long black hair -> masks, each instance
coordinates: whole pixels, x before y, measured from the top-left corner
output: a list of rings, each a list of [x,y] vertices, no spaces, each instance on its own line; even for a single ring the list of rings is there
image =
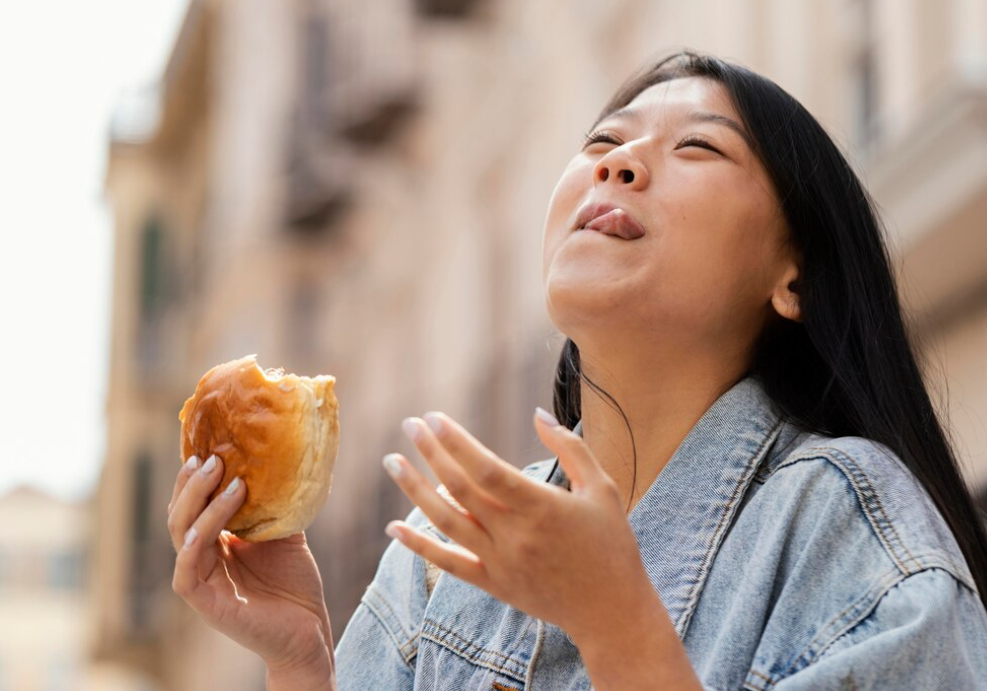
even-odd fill
[[[987,607],[987,537],[985,527],[959,471],[954,452],[929,396],[906,329],[881,223],[869,195],[842,154],[815,118],[794,98],[775,83],[743,67],[703,54],[687,50],[664,58],[628,80],[603,108],[596,122],[629,103],[647,87],[676,78],[699,77],[715,80],[724,87],[755,142],[759,157],[775,187],[800,263],[799,277],[792,287],[799,297],[802,322],[779,318],[768,324],[758,339],[747,375],[755,376],[786,418],[803,429],[830,436],[860,436],[883,444],[897,454],[928,492],[951,529],[965,557],[984,603]],[[632,431],[619,403],[582,373],[578,348],[568,337],[562,348],[554,384],[554,412],[569,430],[581,419],[581,382],[608,400]]]

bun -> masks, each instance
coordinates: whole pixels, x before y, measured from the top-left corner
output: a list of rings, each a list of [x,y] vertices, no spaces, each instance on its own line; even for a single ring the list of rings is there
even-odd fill
[[[203,461],[214,453],[223,460],[224,477],[210,497],[210,502],[238,475],[246,484],[247,495],[244,503],[225,528],[245,541],[256,542],[277,539],[301,532],[310,526],[328,497],[339,444],[338,402],[334,393],[335,377],[323,375],[312,378],[286,374],[281,369],[262,371],[253,355],[212,367],[199,381],[194,394],[185,403],[179,415],[181,423],[181,461],[195,454]]]

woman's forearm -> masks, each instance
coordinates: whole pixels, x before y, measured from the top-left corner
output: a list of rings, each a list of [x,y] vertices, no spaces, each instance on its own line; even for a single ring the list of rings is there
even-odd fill
[[[656,592],[649,585],[638,597],[632,597],[622,609],[626,616],[609,618],[605,622],[598,619],[595,625],[572,637],[579,650],[593,687],[597,691],[652,691],[656,689],[671,691],[702,691],[702,687],[664,606]]]

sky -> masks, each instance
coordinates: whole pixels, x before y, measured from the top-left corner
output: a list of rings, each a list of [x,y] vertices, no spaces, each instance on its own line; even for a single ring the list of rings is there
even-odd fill
[[[94,491],[104,452],[112,254],[112,214],[103,189],[107,152],[107,130],[113,108],[125,92],[156,82],[161,77],[189,0],[61,0],[6,3],[0,11],[0,253],[0,361],[5,370],[0,391],[0,495],[18,484],[31,484],[64,499],[82,499]]]

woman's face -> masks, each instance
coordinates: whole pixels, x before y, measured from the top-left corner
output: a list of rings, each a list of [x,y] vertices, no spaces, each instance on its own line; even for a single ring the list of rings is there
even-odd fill
[[[543,271],[549,315],[555,325],[579,345],[585,339],[626,338],[639,332],[642,339],[671,338],[688,347],[714,346],[723,339],[754,341],[771,309],[772,291],[794,262],[786,249],[786,229],[778,201],[767,174],[742,134],[741,120],[721,84],[712,80],[691,77],[672,80],[649,87],[630,103],[625,113],[605,117],[594,129],[596,136],[569,163],[551,196],[543,236]],[[622,209],[593,224],[613,230],[632,229],[633,221],[621,224],[622,212],[635,219],[644,234],[631,240],[594,230],[577,230],[581,208],[603,202]]]

